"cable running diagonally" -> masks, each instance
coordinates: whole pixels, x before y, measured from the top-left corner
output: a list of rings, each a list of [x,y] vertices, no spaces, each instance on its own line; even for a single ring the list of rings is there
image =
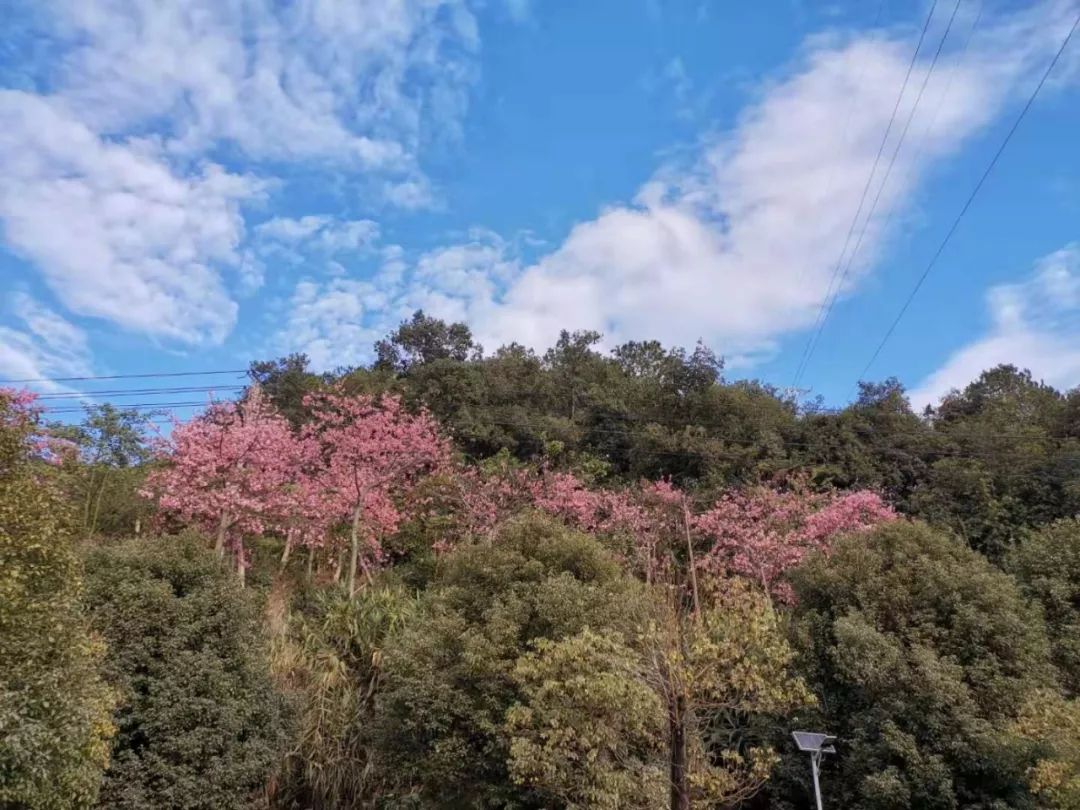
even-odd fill
[[[832,274],[825,296],[822,300],[814,327],[816,329],[838,276],[864,205],[898,112],[901,103],[937,5],[938,0],[933,1],[917,43],[880,144],[843,245]],[[793,388],[797,386],[805,369],[805,362],[813,337],[811,336],[805,346],[792,383]]]
[[[804,363],[803,370],[809,365],[828,320],[854,264],[884,191],[887,186],[898,157],[927,87],[938,62],[960,7],[962,0],[957,0],[940,41],[930,63],[894,148],[882,179],[876,190],[870,209],[863,221],[858,238],[848,257],[841,274],[822,317],[819,322]]]
[[[1044,85],[1066,49],[1080,23],[1080,14],[1078,14],[1062,43],[990,161],[921,274],[895,318],[890,325],[868,361],[859,374],[857,379],[862,379],[870,369],[893,334],[956,231],[971,205],[998,162],[1001,156],[1034,103]]]

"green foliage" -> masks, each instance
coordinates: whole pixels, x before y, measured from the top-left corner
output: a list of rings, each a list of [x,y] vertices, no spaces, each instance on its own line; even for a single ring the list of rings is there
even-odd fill
[[[821,713],[811,721],[839,736],[842,747],[825,782],[829,805],[873,810],[911,807],[948,808],[1034,807],[1025,779],[1031,749],[1009,729],[1029,693],[1054,682],[1045,629],[1037,611],[1025,601],[1013,581],[955,539],[919,524],[886,524],[867,535],[842,539],[830,558],[814,557],[792,576],[798,600],[793,634],[800,651],[800,667],[821,699]],[[790,764],[804,773],[807,763],[796,759]],[[789,784],[789,795],[802,802]]]
[[[778,757],[767,741],[756,739],[750,728],[753,717],[783,715],[813,703],[813,698],[792,667],[794,652],[785,638],[780,619],[764,593],[746,580],[715,581],[707,591],[701,612],[688,613],[664,600],[659,601],[642,639],[648,663],[648,679],[665,702],[665,716],[669,722],[670,757],[686,772],[687,792],[695,804],[707,807],[728,807],[750,798],[764,786]],[[672,739],[677,735],[683,742],[676,746]]]
[[[81,569],[73,547],[70,521],[60,495],[28,458],[29,423],[15,417],[11,404],[0,391],[0,807],[33,810],[68,810],[93,806],[108,755],[108,741],[114,730],[110,721],[113,697],[99,675],[102,644],[91,635],[79,608]]]
[[[275,645],[275,668],[298,697],[299,713],[293,746],[288,755],[284,777],[279,788],[278,807],[353,808],[371,807],[393,779],[391,774],[375,765],[377,741],[373,733],[386,639],[414,614],[415,602],[393,586],[378,585],[361,590],[351,599],[343,589],[330,589],[317,596],[309,615],[293,614],[291,627],[284,628]]]
[[[1051,689],[1034,693],[1026,702],[1014,729],[1017,733],[1038,745],[1040,750],[1039,759],[1028,772],[1032,789],[1048,806],[1060,810],[1080,810],[1080,700],[1067,700]]]
[[[395,795],[424,807],[554,807],[551,795],[515,784],[510,774],[511,738],[505,727],[507,713],[523,696],[514,674],[520,660],[543,642],[560,642],[588,629],[630,637],[643,611],[641,586],[623,576],[618,565],[594,539],[570,531],[556,523],[532,516],[508,524],[492,544],[465,547],[449,555],[421,600],[420,614],[393,637],[385,652],[385,684],[379,696],[382,766],[401,781]]]
[[[648,810],[662,805],[666,791],[664,706],[657,692],[648,684],[642,655],[626,645],[617,634],[586,630],[557,642],[544,639],[534,643],[534,650],[519,659],[511,675],[520,692],[520,701],[507,712],[507,730],[510,736],[509,773],[516,782],[546,793],[568,810],[591,808],[598,810]]]
[[[460,362],[479,355],[482,350],[473,342],[470,329],[464,324],[458,323],[448,324],[438,319],[427,316],[418,309],[409,321],[402,322],[394,333],[375,344],[376,358],[375,369],[407,374],[413,367],[441,360],[454,360]]]
[[[1057,522],[1027,535],[1007,558],[1007,568],[1017,578],[1026,594],[1042,606],[1051,643],[1053,659],[1059,670],[1063,684],[1071,697],[1080,696],[1080,519],[1070,519]]]
[[[49,431],[51,435],[71,441],[78,450],[78,463],[66,464],[59,478],[67,499],[75,508],[80,533],[87,538],[96,535],[117,536],[130,535],[148,522],[152,512],[152,505],[138,494],[144,482],[151,454],[146,438],[150,415],[134,409],[118,408],[108,403],[86,406],[83,421],[78,425],[51,425]]]
[[[123,700],[115,718],[119,728],[102,791],[102,806],[118,810],[166,807],[193,810],[225,810],[266,807],[265,786],[284,748],[284,705],[271,680],[267,643],[253,595],[240,590],[231,574],[197,537],[139,539],[90,550],[86,560],[88,586],[85,599],[95,627],[108,640],[107,675]]]
[[[295,429],[308,419],[308,412],[303,400],[306,395],[319,389],[328,379],[329,375],[316,374],[308,370],[309,359],[306,355],[295,353],[276,360],[252,362],[249,367],[248,375],[254,385],[257,385]]]

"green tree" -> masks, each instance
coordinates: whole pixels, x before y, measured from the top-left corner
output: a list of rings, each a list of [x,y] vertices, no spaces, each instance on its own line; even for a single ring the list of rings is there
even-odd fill
[[[872,810],[891,808],[1034,808],[1025,777],[1031,750],[1009,730],[1027,696],[1038,688],[1054,684],[1045,629],[1036,609],[1025,600],[1013,580],[954,538],[921,524],[885,524],[868,534],[841,539],[830,557],[814,557],[791,575],[797,598],[793,629],[803,671],[821,700],[821,715],[809,721],[839,736],[839,752],[824,783],[829,805]],[[805,799],[789,784],[785,792],[798,804]],[[804,774],[807,763],[796,759],[791,766]]]
[[[389,641],[384,655],[383,686],[379,699],[381,767],[401,780],[395,794],[400,801],[409,796],[421,807],[542,808],[559,807],[561,799],[542,788],[515,784],[511,774],[511,736],[506,727],[507,712],[523,698],[522,686],[514,675],[520,660],[545,641],[556,643],[582,633],[587,628],[631,639],[644,610],[642,586],[624,576],[616,563],[593,538],[573,532],[554,522],[531,516],[507,524],[492,544],[463,547],[449,555],[421,600],[420,613]]]
[[[1080,810],[1080,700],[1067,700],[1052,690],[1045,690],[1032,695],[1025,704],[1014,728],[1016,733],[1038,745],[1039,759],[1028,772],[1032,789],[1048,806],[1060,810]]]
[[[68,465],[63,479],[67,497],[76,505],[81,532],[86,537],[102,534],[115,536],[136,533],[151,515],[151,504],[137,493],[145,479],[146,466],[152,457],[146,434],[151,417],[135,409],[118,408],[111,404],[87,405],[80,425],[51,425],[50,434],[72,441],[78,449],[78,463]]]
[[[913,513],[954,529],[973,547],[999,561],[1026,529],[1076,514],[1080,507],[1080,445],[1068,426],[1068,400],[1048,385],[1035,381],[1030,373],[1009,365],[986,370],[962,391],[953,391],[929,414],[938,443],[931,459],[931,474],[913,499]]]
[[[117,810],[167,807],[188,810],[227,810],[266,807],[265,787],[283,752],[286,738],[284,704],[270,677],[268,644],[253,594],[242,592],[228,568],[196,537],[142,539],[92,549],[87,556],[87,605],[94,625],[108,640],[107,675],[121,697],[111,764],[102,787],[101,806]]]
[[[482,348],[473,341],[471,331],[465,324],[457,323],[448,324],[441,320],[425,315],[422,310],[417,310],[410,320],[402,322],[397,330],[375,344],[376,360],[373,367],[378,370],[391,371],[400,374],[407,374],[415,367],[440,360],[450,360],[461,362],[482,356]]]
[[[316,374],[309,369],[309,359],[306,354],[295,353],[275,360],[252,362],[249,367],[248,376],[253,385],[258,386],[276,408],[295,428],[304,423],[308,417],[308,411],[304,403],[305,396],[317,390],[334,375]]]
[[[1006,567],[1017,578],[1026,594],[1042,606],[1050,639],[1053,659],[1059,670],[1063,684],[1071,697],[1080,696],[1080,519],[1073,518],[1059,521],[1027,535],[1007,558]]]
[[[108,756],[113,697],[99,675],[102,646],[90,633],[79,607],[82,573],[73,545],[71,520],[57,489],[31,459],[31,438],[36,428],[35,415],[28,404],[13,393],[0,390],[0,807],[33,810],[68,810],[93,806]]]
[[[838,413],[810,413],[802,419],[800,441],[803,446],[795,455],[817,485],[841,488],[869,488],[886,494],[897,505],[905,507],[916,487],[926,478],[928,464],[937,443],[928,424],[913,413],[902,385],[893,378],[880,383],[860,382],[857,400]]]
[[[558,641],[543,639],[534,644],[534,650],[519,658],[511,677],[520,691],[520,700],[507,712],[507,730],[510,736],[509,772],[516,783],[542,789],[568,809],[614,810],[649,809],[663,806],[668,795],[663,744],[666,728],[663,701],[649,682],[644,657],[615,633],[603,633],[588,629]]]

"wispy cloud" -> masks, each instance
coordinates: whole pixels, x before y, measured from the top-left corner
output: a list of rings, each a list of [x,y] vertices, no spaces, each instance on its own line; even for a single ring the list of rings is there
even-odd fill
[[[0,213],[5,241],[15,251],[34,262],[63,305],[77,314],[102,318],[138,332],[191,342],[220,341],[233,326],[237,311],[218,269],[239,264],[238,245],[243,232],[240,204],[260,194],[261,184],[253,178],[232,174],[211,163],[182,176],[173,172],[152,143],[133,141],[118,143],[102,138],[66,112],[63,105],[19,91],[0,91]]]
[[[986,302],[991,324],[984,335],[951,355],[941,367],[926,378],[909,395],[915,407],[935,404],[952,389],[964,386],[986,369],[1006,362],[1029,370],[1037,377],[1063,390],[1080,384],[1080,244],[1071,244],[1041,259],[1030,276],[1020,283],[995,286],[987,292]]]
[[[10,296],[8,316],[19,322],[19,328],[0,326],[0,375],[13,379],[40,379],[58,376],[79,376],[91,373],[90,353],[85,334],[81,329],[23,292],[16,292]],[[40,386],[46,390],[63,390],[62,385],[45,383]]]
[[[312,170],[334,167],[383,192],[386,201],[409,209],[429,205],[435,197],[419,165],[419,152],[432,139],[457,137],[475,73],[476,21],[464,0],[402,0],[390,4],[334,0],[64,0],[45,6],[14,1],[9,10],[20,22],[10,30],[38,44],[25,50],[18,74],[4,74],[14,89],[0,90],[0,222],[6,246],[36,265],[59,300],[74,313],[100,318],[134,332],[189,343],[221,343],[236,323],[238,294],[258,288],[264,275],[257,248],[247,246],[244,206],[263,196],[283,166],[300,164]],[[316,225],[305,246],[329,254],[358,245],[376,231],[368,220],[334,223],[307,218],[297,221]],[[264,236],[283,248],[287,234],[268,228]],[[225,168],[226,159],[241,161],[245,171]]]
[[[430,123],[439,131],[456,128],[467,105],[473,54],[479,43],[475,18],[461,0],[403,0],[391,3],[359,3],[340,0],[303,0],[285,4],[270,0],[62,0],[54,5],[50,35],[67,47],[54,79],[76,114],[99,132],[122,133],[151,122],[171,150],[199,153],[222,142],[232,143],[253,160],[314,160],[400,170],[413,161]]]
[[[438,309],[470,322],[486,346],[516,339],[536,346],[549,345],[561,328],[596,328],[615,340],[648,336],[686,345],[701,337],[750,362],[774,353],[780,336],[811,325],[824,298],[910,59],[911,39],[870,31],[843,41],[815,39],[786,78],[766,85],[732,130],[708,136],[688,158],[663,165],[630,203],[614,206],[574,228],[559,247],[530,266],[516,266],[504,246],[484,254],[489,269],[471,264],[467,285],[422,272],[419,262],[397,288],[385,290],[392,301],[432,301]],[[848,295],[857,288],[883,250],[897,219],[888,216],[908,208],[921,179],[936,162],[953,154],[1016,100],[1059,43],[1076,11],[1072,2],[1054,2],[984,22],[966,50],[959,36],[950,41],[911,120],[909,143],[901,150],[873,217],[857,226],[863,238],[840,294]],[[899,107],[899,120],[906,120],[930,63],[921,59]],[[891,155],[900,127],[896,127],[884,154]],[[943,18],[930,31],[942,33]]]

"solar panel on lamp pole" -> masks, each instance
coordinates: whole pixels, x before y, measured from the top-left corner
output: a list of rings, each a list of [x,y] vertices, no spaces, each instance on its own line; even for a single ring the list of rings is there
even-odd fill
[[[836,750],[833,744],[836,740],[835,736],[822,733],[793,731],[792,736],[799,750],[810,754],[813,780],[817,810],[823,810],[819,779],[819,772],[821,757],[826,754],[834,754]]]

